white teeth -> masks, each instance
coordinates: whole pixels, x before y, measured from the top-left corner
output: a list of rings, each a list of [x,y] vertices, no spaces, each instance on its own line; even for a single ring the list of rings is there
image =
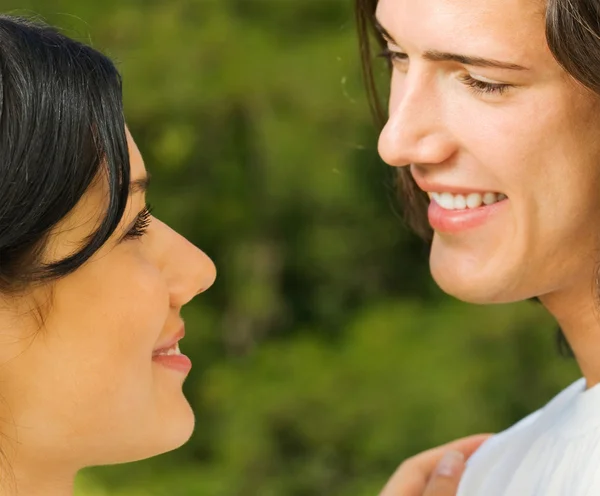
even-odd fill
[[[494,193],[485,193],[483,197],[483,203],[486,205],[490,205],[496,202],[497,200],[497,195]]]
[[[459,210],[465,209],[467,206],[466,198],[462,195],[459,194],[454,196],[454,209]]]
[[[478,208],[482,203],[482,195],[479,193],[472,193],[467,196],[467,207],[471,209],[476,208]]]
[[[454,196],[450,193],[433,193],[433,197],[438,204],[444,208],[450,210],[454,209]]]
[[[175,345],[170,348],[162,351],[156,354],[159,356],[162,355],[170,356],[171,355],[181,355],[180,349],[178,343],[175,344]]]
[[[448,192],[439,193],[433,192],[430,193],[430,197],[443,208],[447,210],[456,210],[473,209],[481,207],[483,205],[490,205],[508,198],[503,194],[490,192],[482,193],[472,193],[467,195],[457,194],[455,195]]]

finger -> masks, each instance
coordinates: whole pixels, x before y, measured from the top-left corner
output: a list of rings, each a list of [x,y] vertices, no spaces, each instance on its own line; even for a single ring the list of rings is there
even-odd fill
[[[456,496],[461,478],[465,468],[465,456],[462,452],[456,451],[448,451],[442,458],[438,464],[429,481],[423,496]]]
[[[462,453],[467,460],[491,434],[480,434],[460,439],[429,450],[406,460],[399,467],[383,490],[380,496],[422,496],[428,481],[438,463],[446,452],[451,451],[457,451]]]
[[[479,434],[457,440],[426,451],[414,457],[410,458],[403,464],[409,469],[421,469],[428,467],[427,477],[429,476],[434,468],[446,452],[453,451],[461,452],[464,456],[466,460],[479,448],[481,444],[489,438],[492,434]]]

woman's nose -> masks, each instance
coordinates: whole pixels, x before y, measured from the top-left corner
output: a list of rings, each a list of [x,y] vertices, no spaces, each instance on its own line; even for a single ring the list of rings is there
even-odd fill
[[[167,269],[167,276],[171,301],[171,305],[175,307],[183,306],[195,296],[212,286],[216,278],[216,267],[212,260],[201,250],[176,232],[172,231],[173,236],[168,255],[170,262]]]

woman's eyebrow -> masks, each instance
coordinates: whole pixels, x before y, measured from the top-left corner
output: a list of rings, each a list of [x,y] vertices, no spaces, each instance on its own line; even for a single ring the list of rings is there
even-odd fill
[[[150,176],[148,173],[146,176],[131,181],[129,190],[130,194],[140,193],[145,193],[149,186],[150,180]]]
[[[496,68],[521,71],[528,70],[528,68],[514,63],[474,56],[442,52],[435,50],[428,50],[421,55],[423,59],[436,62],[456,62],[475,67],[481,67]],[[390,43],[400,46],[375,17],[374,20],[374,26],[381,36]]]

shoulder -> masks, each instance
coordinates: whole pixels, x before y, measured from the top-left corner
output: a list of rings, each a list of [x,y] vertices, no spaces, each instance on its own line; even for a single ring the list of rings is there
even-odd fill
[[[544,422],[553,420],[564,408],[572,403],[579,393],[585,389],[585,379],[581,378],[563,390],[551,400],[543,407],[527,416],[505,430],[487,440],[471,458],[468,463],[473,464],[488,452],[500,448],[508,442],[515,436],[519,436],[529,429],[535,426],[539,422]]]
[[[472,475],[473,471],[483,472],[483,468],[497,462],[499,456],[509,444],[512,437],[526,432],[529,427],[533,426],[543,413],[543,408],[529,415],[502,432],[491,437],[483,443],[480,447],[470,458],[467,462],[467,476]]]
[[[504,493],[495,491],[508,484],[531,451],[532,446],[539,445],[539,441],[551,431],[552,427],[575,402],[580,393],[585,389],[585,379],[580,379],[562,391],[542,408],[524,418],[504,431],[488,439],[467,462],[467,468],[461,482],[460,496],[485,494],[490,496]],[[539,466],[543,466],[544,453],[549,454],[542,449],[536,457]]]

